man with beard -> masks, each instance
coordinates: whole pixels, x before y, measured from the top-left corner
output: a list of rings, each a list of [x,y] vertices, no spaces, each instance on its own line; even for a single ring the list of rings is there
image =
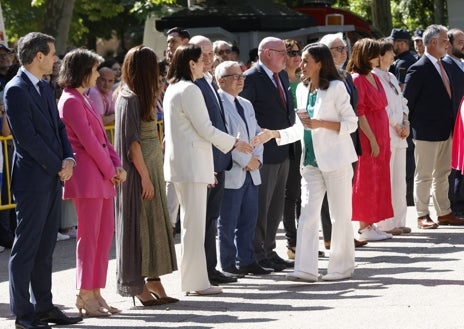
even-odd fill
[[[443,62],[449,63],[451,77],[455,93],[455,97],[453,97],[453,107],[454,115],[456,116],[461,100],[464,95],[464,64],[462,60],[464,57],[464,31],[457,29],[452,29],[448,31],[448,36],[450,45],[447,49],[447,55],[443,58]],[[455,216],[459,218],[464,218],[464,179],[460,170],[452,169],[449,179],[450,184],[449,195],[452,210]]]

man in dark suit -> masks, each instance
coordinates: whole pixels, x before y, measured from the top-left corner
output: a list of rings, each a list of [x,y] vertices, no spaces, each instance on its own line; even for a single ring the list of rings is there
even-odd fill
[[[418,227],[424,229],[434,229],[440,225],[464,225],[464,219],[456,218],[451,211],[448,195],[449,186],[448,179],[450,172],[452,133],[454,125],[455,114],[453,110],[454,97],[457,97],[453,84],[450,65],[446,63],[442,63],[441,58],[446,54],[446,50],[449,45],[447,30],[443,25],[431,25],[423,32],[423,39],[426,49],[425,55],[409,68],[406,78],[404,93],[405,98],[407,98],[410,111],[409,115],[415,147],[415,163],[416,167],[414,181],[414,200],[418,218]],[[438,216],[438,224],[431,219],[428,204],[432,193],[436,212]]]
[[[250,101],[253,105],[258,123],[261,128],[274,129],[283,129],[292,126],[295,122],[295,114],[293,100],[290,90],[288,76],[284,69],[286,64],[287,52],[284,42],[280,39],[272,37],[266,37],[260,43],[258,49],[259,62],[254,66],[245,72],[246,79],[244,88],[240,95]],[[280,271],[288,267],[292,267],[294,263],[280,258],[274,250],[276,246],[276,233],[283,214],[285,188],[289,167],[289,157],[293,149],[290,145],[278,146],[274,140],[264,145],[263,164],[260,170],[262,181],[259,192],[259,202],[258,219],[254,238],[255,258],[262,267]]]
[[[208,276],[211,284],[216,285],[223,283],[237,282],[237,279],[233,277],[228,277],[216,269],[217,263],[216,238],[217,228],[217,220],[219,216],[224,191],[225,171],[232,167],[232,160],[231,153],[224,154],[213,146],[213,150],[214,170],[216,174],[217,184],[208,189],[206,220],[205,243],[205,248]],[[211,40],[203,36],[195,36],[189,42],[202,48],[202,57],[204,64],[204,77],[193,82],[200,88],[204,98],[212,125],[223,132],[227,132],[225,124],[224,109],[219,97],[212,83],[213,79],[209,71],[211,70],[214,56]]]
[[[53,63],[57,60],[53,37],[41,33],[33,32],[21,38],[18,44],[18,56],[21,66],[17,74],[5,87],[5,105],[15,147],[13,158],[11,187],[16,203],[17,225],[9,263],[10,297],[11,310],[16,316],[16,328],[50,328],[48,321],[59,325],[72,324],[82,321],[82,317],[68,317],[53,305],[51,292],[52,278],[52,259],[61,217],[62,182],[69,179],[72,175],[75,163],[72,150],[67,137],[64,125],[59,118],[55,100],[49,85],[41,80],[42,76],[52,73]],[[31,304],[30,298],[36,302]]]
[[[461,61],[464,57],[464,31],[457,29],[452,29],[448,31],[448,35],[450,46],[447,50],[447,55],[443,58],[443,62],[450,64],[450,72],[453,83],[453,111],[456,116],[459,109],[460,102],[464,94],[464,63]],[[453,169],[449,178],[450,186],[449,194],[452,210],[455,216],[459,218],[464,218],[464,178],[461,171]]]

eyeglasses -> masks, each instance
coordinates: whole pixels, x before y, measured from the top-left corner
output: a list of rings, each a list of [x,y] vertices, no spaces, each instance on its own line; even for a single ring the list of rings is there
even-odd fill
[[[220,50],[218,51],[218,55],[222,56],[225,52],[225,54],[230,54],[231,52],[231,50],[229,49],[223,49],[225,50]]]
[[[341,53],[345,51],[347,51],[347,47],[345,46],[336,46],[338,47],[333,47],[329,48],[332,50],[335,49],[336,51]]]
[[[287,55],[287,51],[285,50],[280,50],[268,48],[270,51],[274,51],[281,54],[282,55]]]
[[[223,75],[222,78],[231,77],[233,78],[233,80],[237,81],[241,79],[241,80],[245,80],[246,78],[246,76],[242,74],[230,74],[228,75]]]
[[[301,51],[299,50],[289,50],[291,51],[287,51],[287,55],[290,57],[302,56],[301,55]]]

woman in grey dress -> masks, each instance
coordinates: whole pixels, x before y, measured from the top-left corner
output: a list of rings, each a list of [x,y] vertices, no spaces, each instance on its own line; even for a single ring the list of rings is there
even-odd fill
[[[158,136],[155,106],[156,92],[158,88],[158,68],[156,55],[152,49],[142,46],[137,46],[128,51],[123,64],[121,84],[115,106],[116,121],[115,126],[115,148],[121,158],[123,166],[127,172],[127,183],[117,190],[116,205],[116,240],[118,293],[123,296],[137,297],[144,306],[149,306],[175,302],[179,300],[167,296],[159,277],[177,270],[176,258],[172,230],[167,209],[163,171],[163,154]]]

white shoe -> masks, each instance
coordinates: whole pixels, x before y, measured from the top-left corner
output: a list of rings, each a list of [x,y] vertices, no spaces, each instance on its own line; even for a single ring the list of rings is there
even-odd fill
[[[186,292],[186,296],[197,295],[210,295],[219,294],[223,292],[221,287],[217,286],[209,286],[211,287],[202,290],[192,291],[188,291]]]
[[[385,240],[391,238],[391,234],[389,238],[387,234],[388,233],[384,233],[375,229],[374,226],[371,225],[359,231],[359,240],[374,241],[378,241]]]
[[[291,281],[312,282],[317,282],[321,276],[319,275],[315,275],[307,273],[297,272],[293,272],[288,274],[287,273],[286,279],[287,277],[287,280]]]
[[[376,232],[380,234],[385,236],[387,240],[388,239],[391,239],[393,236],[393,234],[389,233],[386,232],[381,230],[374,224],[372,225],[371,225]]]
[[[66,234],[67,235],[71,238],[76,238],[77,232],[77,231],[76,227],[74,227],[70,229]]]
[[[4,251],[5,251],[6,248],[4,246],[0,246],[0,253]]]
[[[70,236],[69,235],[61,234],[59,231],[57,234],[57,241],[61,241],[70,239]]]
[[[343,280],[351,278],[351,274],[349,273],[327,273],[326,275],[322,276],[322,280],[325,281],[334,281]]]

